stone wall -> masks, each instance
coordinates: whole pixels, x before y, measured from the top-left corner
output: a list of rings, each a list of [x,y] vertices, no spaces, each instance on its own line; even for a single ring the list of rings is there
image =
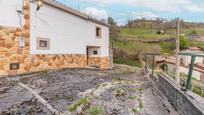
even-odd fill
[[[108,57],[100,58],[102,57],[94,58],[90,58],[88,62],[90,63],[87,66],[87,56],[85,55],[34,55],[30,55],[30,5],[29,0],[24,0],[24,24],[22,28],[6,27],[0,27],[0,76],[11,75],[21,74],[30,72],[41,71],[47,69],[52,69],[73,68],[85,68],[89,66],[95,65],[101,68],[102,69],[108,69],[109,67],[109,59]],[[10,70],[10,64],[12,63],[19,63],[19,69],[17,70]],[[24,48],[20,48],[19,42],[22,37],[26,38],[25,39],[25,46]]]
[[[0,27],[0,75],[6,75],[9,71],[10,70],[9,65],[11,63],[16,63],[19,59],[20,61],[19,55],[21,58],[24,51],[19,48],[19,40],[22,32],[21,29],[17,28],[7,27]]]
[[[109,69],[110,68],[110,64],[109,59],[108,57],[88,57],[88,66],[97,67],[98,67],[102,69]]]
[[[162,74],[159,75],[159,80],[157,84],[159,88],[166,96],[172,104],[177,110],[181,115],[204,115],[204,106],[203,99],[200,97],[194,94],[190,91],[185,92],[180,90],[182,89],[180,88],[176,85],[174,83],[171,79],[166,76]]]

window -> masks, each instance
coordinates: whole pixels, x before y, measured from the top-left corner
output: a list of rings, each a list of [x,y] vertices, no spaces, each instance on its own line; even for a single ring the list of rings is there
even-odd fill
[[[101,28],[100,27],[96,27],[96,37],[101,38]]]
[[[47,47],[47,41],[45,40],[40,40],[39,43],[40,47]]]
[[[98,55],[98,51],[96,50],[94,50],[93,53],[94,55]]]
[[[37,49],[40,50],[49,50],[50,48],[50,40],[46,38],[37,38]]]
[[[10,66],[10,70],[18,70],[19,68],[19,63],[11,63]]]

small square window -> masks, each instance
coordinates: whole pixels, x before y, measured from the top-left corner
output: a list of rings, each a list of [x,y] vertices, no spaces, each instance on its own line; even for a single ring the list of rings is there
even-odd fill
[[[50,39],[44,38],[37,38],[37,49],[40,50],[49,50],[50,48]]]
[[[47,47],[47,41],[45,40],[40,40],[39,43],[40,47]]]
[[[100,27],[96,27],[96,37],[101,38],[101,28]]]
[[[11,63],[10,66],[10,70],[18,70],[19,68],[19,63]]]
[[[98,51],[96,50],[94,50],[93,53],[94,55],[98,55]]]

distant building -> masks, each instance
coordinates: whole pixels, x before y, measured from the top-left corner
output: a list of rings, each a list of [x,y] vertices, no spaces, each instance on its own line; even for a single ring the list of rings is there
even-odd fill
[[[168,57],[170,58],[166,58],[166,62],[169,74],[170,73],[175,73],[176,71],[176,58],[174,57]],[[204,70],[199,68],[197,67],[199,66],[195,66],[193,71],[193,75],[192,75],[195,79],[200,80],[202,80],[204,76]],[[179,69],[180,71],[180,73],[184,73],[184,74],[188,75],[189,69],[189,65],[187,66],[181,64]]]
[[[181,62],[180,60],[181,65],[188,66],[191,62],[191,56],[180,56],[180,58]],[[201,51],[201,49],[197,47],[189,47],[186,51],[185,49],[186,52],[193,53],[203,53],[203,51]],[[202,57],[196,57],[195,63],[204,63],[204,58]]]

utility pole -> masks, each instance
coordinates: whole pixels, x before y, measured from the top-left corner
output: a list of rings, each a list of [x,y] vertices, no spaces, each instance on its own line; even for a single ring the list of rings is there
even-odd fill
[[[177,27],[177,31],[176,46],[176,71],[175,82],[178,84],[180,84],[180,74],[179,70],[180,64],[180,57],[178,53],[180,52],[180,47],[179,49],[180,45],[180,42],[179,44],[180,38],[180,21],[178,17],[177,19],[177,25],[176,23]]]

